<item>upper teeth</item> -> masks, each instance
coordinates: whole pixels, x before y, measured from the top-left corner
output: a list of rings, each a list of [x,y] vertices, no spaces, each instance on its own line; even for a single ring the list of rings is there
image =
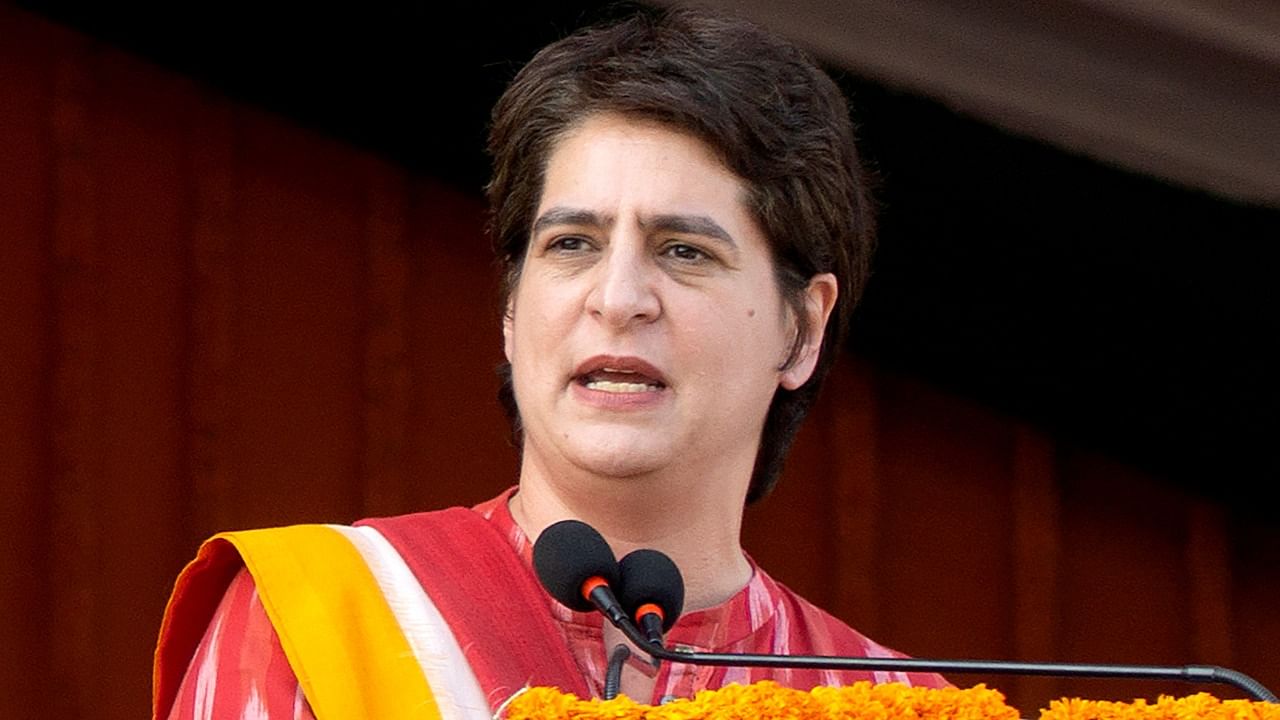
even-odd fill
[[[603,380],[594,380],[587,383],[586,386],[591,389],[609,392],[624,393],[632,393],[645,392],[652,387],[645,383],[638,383],[618,382]]]

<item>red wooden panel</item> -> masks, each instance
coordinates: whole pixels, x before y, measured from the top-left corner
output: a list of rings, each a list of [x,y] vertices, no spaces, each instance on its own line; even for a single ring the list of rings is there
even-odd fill
[[[1280,639],[1280,613],[1275,612],[1280,594],[1280,524],[1268,503],[1263,502],[1261,506],[1249,512],[1237,512],[1231,517],[1232,597],[1233,623],[1231,640],[1234,651],[1234,668],[1251,676],[1275,693],[1280,693],[1280,653],[1275,652]]]
[[[1186,527],[1184,500],[1155,486],[1150,479],[1136,470],[1089,452],[1078,451],[1068,455],[1063,467],[1063,540],[1062,593],[1058,643],[1064,661],[1158,664],[1185,664],[1193,661],[1189,627],[1191,620],[1184,550]],[[1089,679],[1064,681],[1062,690],[1073,695],[1129,700],[1139,696],[1154,698],[1157,692],[1180,694],[1197,689],[1185,684],[1138,680]]]
[[[235,140],[234,109],[225,101],[206,92],[193,97],[187,153],[191,176],[185,181],[191,196],[189,248],[187,254],[187,401],[185,410],[188,432],[185,442],[190,488],[184,515],[190,519],[177,545],[185,549],[185,558],[193,558],[200,542],[214,532],[238,526],[233,436],[232,378],[236,367],[236,280],[233,250],[237,245]]]
[[[175,566],[183,560],[170,540],[181,532],[187,484],[185,403],[186,251],[190,229],[186,133],[189,83],[114,51],[94,54],[93,158],[96,180],[97,261],[103,304],[96,309],[100,403],[94,431],[102,443],[100,476],[88,478],[94,485],[93,537],[81,539],[95,544],[96,573],[91,577],[93,594],[94,650],[89,659],[96,669],[108,664],[118,668],[118,677],[84,676],[82,685],[92,699],[89,706],[140,716],[147,712],[154,639]]]
[[[880,630],[880,607],[879,584],[875,575],[877,547],[882,530],[880,519],[880,496],[885,490],[881,484],[879,436],[880,410],[877,389],[878,376],[873,365],[854,358],[842,363],[834,370],[826,404],[832,412],[827,434],[832,458],[838,460],[839,482],[833,493],[837,515],[835,519],[835,553],[838,558],[837,601],[835,606],[852,625],[876,638]]]
[[[1018,427],[1015,432],[1012,499],[1014,512],[1014,610],[1013,623],[1014,645],[1010,659],[1029,661],[1049,660],[1058,656],[1057,634],[1054,620],[1060,612],[1060,593],[1062,524],[1056,449],[1047,437],[1029,427]],[[1010,702],[1023,711],[1024,717],[1040,708],[1047,708],[1050,701],[1061,696],[1057,677],[1015,676],[991,682],[995,686],[1004,689]]]
[[[361,466],[362,333],[365,294],[362,290],[364,204],[359,179],[351,172],[354,151],[260,113],[246,110],[239,112],[234,209],[235,243],[229,248],[235,294],[234,357],[228,380],[230,476],[239,525],[254,526],[303,521],[348,521],[358,513],[361,493],[356,479]]]
[[[1231,628],[1232,584],[1231,562],[1227,519],[1222,509],[1204,500],[1191,500],[1187,513],[1188,530],[1185,547],[1189,578],[1192,644],[1192,657],[1196,662],[1232,666],[1234,662]]]
[[[503,359],[498,281],[487,236],[483,233],[484,215],[479,198],[427,181],[415,183],[410,196],[407,248],[409,259],[407,326],[410,379],[408,478],[410,509],[472,503],[489,497],[517,481],[518,453],[508,442],[507,422],[496,399],[498,384],[494,370]]]
[[[54,101],[51,118],[54,153],[53,214],[55,341],[50,360],[51,380],[51,447],[54,457],[50,478],[51,504],[46,520],[51,536],[48,571],[59,583],[50,603],[51,629],[48,641],[54,664],[49,681],[61,690],[50,699],[51,715],[74,717],[87,715],[101,678],[93,674],[101,648],[96,644],[100,607],[99,574],[108,540],[96,514],[107,488],[102,480],[107,441],[103,434],[103,393],[102,342],[107,331],[101,315],[106,303],[98,222],[100,180],[95,159],[97,139],[92,131],[95,107],[90,43],[79,38],[59,33],[51,37],[54,50]]]
[[[1010,540],[1012,532],[1010,498],[1012,434],[1009,424],[991,412],[908,379],[886,373],[880,395],[880,446],[882,534],[878,542],[881,612],[886,641],[913,655],[949,657],[992,657],[1008,655],[1012,648],[1009,635],[1012,599]],[[954,682],[969,685],[976,677],[953,677]]]
[[[20,717],[48,694],[51,665],[46,640],[52,620],[47,610],[54,588],[47,561],[47,529],[50,467],[47,402],[49,392],[47,366],[51,345],[51,254],[49,228],[53,199],[48,190],[53,182],[49,126],[52,98],[52,55],[47,32],[14,9],[0,5],[0,98],[0,141],[5,144],[0,156],[0,543],[5,549],[0,558],[0,613],[0,647],[7,648],[0,656],[0,717]]]
[[[409,260],[406,245],[408,182],[405,172],[369,157],[358,164],[366,186],[365,196],[368,207],[364,230],[365,260],[365,324],[363,370],[364,400],[364,454],[361,472],[364,488],[364,496],[360,514],[364,516],[388,515],[410,506],[407,478],[410,364],[407,333]]]

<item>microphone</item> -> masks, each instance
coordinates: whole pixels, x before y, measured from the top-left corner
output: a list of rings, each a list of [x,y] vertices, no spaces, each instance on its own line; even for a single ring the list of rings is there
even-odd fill
[[[533,561],[535,572],[542,584],[552,596],[569,608],[580,611],[598,610],[630,638],[643,637],[631,622],[611,589],[619,585],[619,565],[610,547],[597,530],[582,521],[569,519],[554,523],[545,529],[533,545]]]
[[[645,638],[631,621],[614,594],[611,588],[620,584],[620,566],[607,542],[593,527],[581,521],[568,519],[550,525],[541,533],[533,548],[533,562],[536,575],[550,594],[567,607],[580,611],[597,609],[637,645],[645,644]],[[622,667],[631,653],[625,644],[618,644],[610,654],[604,689],[604,699],[612,699],[619,692]]]
[[[639,549],[625,555],[619,563],[620,585],[618,599],[628,614],[640,627],[651,644],[663,646],[663,634],[672,627],[683,610],[684,588],[682,576],[677,566],[666,554],[654,549]]]

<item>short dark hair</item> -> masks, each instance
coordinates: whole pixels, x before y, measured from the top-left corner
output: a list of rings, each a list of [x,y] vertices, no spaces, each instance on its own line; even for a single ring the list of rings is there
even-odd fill
[[[521,69],[493,108],[488,146],[493,172],[486,189],[490,211],[489,226],[504,271],[503,300],[508,300],[521,272],[549,158],[561,138],[591,115],[610,113],[655,122],[690,134],[708,144],[747,186],[749,210],[769,240],[778,288],[801,325],[786,366],[796,360],[805,335],[804,291],[813,275],[830,271],[838,279],[838,299],[827,326],[817,366],[807,383],[793,391],[779,387],[768,410],[746,502],[762,499],[775,486],[791,444],[845,338],[850,315],[865,285],[875,232],[867,175],[859,158],[847,101],[837,85],[809,53],[745,19],[688,8],[647,9],[579,30],[545,47]],[[522,435],[509,363],[499,369],[502,385],[499,394],[518,444]]]

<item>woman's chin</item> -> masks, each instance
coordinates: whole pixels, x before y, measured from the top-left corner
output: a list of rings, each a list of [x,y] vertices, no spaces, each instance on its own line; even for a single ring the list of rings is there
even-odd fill
[[[604,456],[597,455],[585,458],[579,463],[579,467],[597,476],[622,479],[628,479],[654,475],[659,473],[666,467],[667,463],[656,461],[653,456],[639,453],[623,453]]]
[[[581,469],[601,477],[630,478],[658,473],[672,464],[671,459],[674,455],[669,443],[655,442],[653,437],[620,437],[615,433],[605,437],[593,439],[588,436],[580,437],[566,450],[572,464]]]

